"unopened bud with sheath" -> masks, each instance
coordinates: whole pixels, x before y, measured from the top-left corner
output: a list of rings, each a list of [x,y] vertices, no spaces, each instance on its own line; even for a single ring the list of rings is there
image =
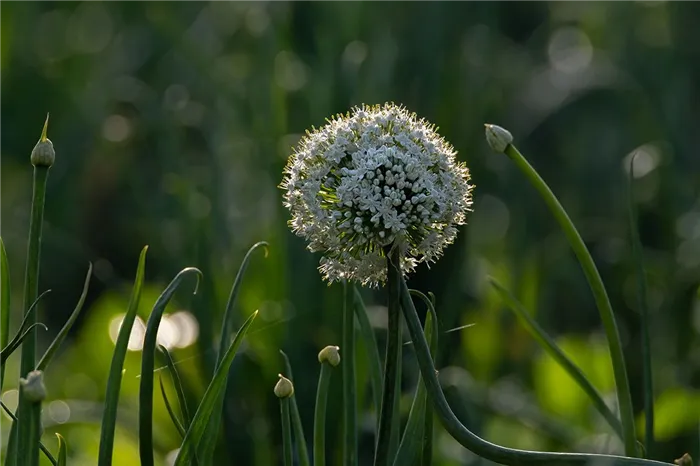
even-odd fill
[[[54,164],[55,158],[55,152],[51,140],[47,138],[47,132],[49,117],[48,113],[45,122],[40,139],[35,146],[32,151],[30,159],[32,164],[36,167],[50,167]]]

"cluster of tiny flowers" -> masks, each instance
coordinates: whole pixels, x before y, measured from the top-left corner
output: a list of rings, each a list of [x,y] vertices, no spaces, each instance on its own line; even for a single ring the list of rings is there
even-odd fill
[[[366,285],[376,286],[386,280],[386,248],[400,248],[402,272],[409,274],[419,262],[433,262],[456,237],[458,225],[464,224],[472,203],[469,171],[465,165],[456,161],[454,148],[437,134],[434,127],[393,103],[380,106],[355,108],[348,115],[335,117],[324,126],[307,133],[289,160],[281,186],[285,190],[284,204],[291,212],[290,228],[308,241],[310,250],[323,252],[320,269],[325,279],[332,282],[343,279],[358,281]]]

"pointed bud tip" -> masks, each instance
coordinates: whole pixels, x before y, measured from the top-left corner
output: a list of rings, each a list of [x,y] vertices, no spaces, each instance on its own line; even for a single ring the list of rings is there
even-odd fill
[[[341,360],[339,352],[340,348],[337,346],[327,346],[321,350],[318,355],[318,360],[320,364],[326,362],[332,366],[335,367],[339,365]]]
[[[513,143],[513,136],[509,131],[499,126],[490,124],[485,124],[485,134],[487,142],[494,151],[499,152],[504,152],[509,144]]]
[[[40,140],[42,142],[46,142],[47,140],[47,132],[49,120],[49,114],[47,111],[47,113]]]
[[[33,149],[30,157],[31,163],[36,167],[42,166],[45,167],[51,167],[55,161],[55,153],[52,142],[47,136],[49,117],[48,112],[46,118],[42,131],[40,139]]]
[[[294,393],[294,387],[292,382],[281,374],[278,374],[279,379],[277,383],[274,388],[275,395],[279,398],[287,398],[291,397]]]

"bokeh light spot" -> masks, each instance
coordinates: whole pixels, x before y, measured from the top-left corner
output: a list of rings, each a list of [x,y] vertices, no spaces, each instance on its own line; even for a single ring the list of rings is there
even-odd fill
[[[553,33],[548,46],[548,55],[551,66],[557,70],[566,73],[577,73],[586,69],[591,63],[593,56],[593,48],[590,39],[583,31],[578,28],[572,27],[564,27],[557,30]]]

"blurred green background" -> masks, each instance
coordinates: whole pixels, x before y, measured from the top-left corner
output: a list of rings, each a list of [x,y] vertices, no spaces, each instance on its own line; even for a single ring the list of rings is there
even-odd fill
[[[157,295],[183,266],[198,266],[206,277],[196,297],[182,287],[171,306],[160,341],[173,349],[193,410],[211,373],[222,313],[235,273],[248,247],[261,239],[270,242],[269,256],[256,252],[235,310],[238,324],[255,309],[262,311],[231,371],[218,464],[266,466],[282,463],[278,405],[272,389],[283,366],[278,350],[287,351],[293,364],[298,403],[310,439],[320,347],[340,342],[341,289],[320,282],[317,257],[289,232],[278,186],[288,154],[305,129],[353,106],[394,100],[436,124],[470,167],[476,185],[474,210],[456,242],[432,269],[422,266],[408,285],[436,294],[442,331],[474,322],[475,326],[442,335],[438,368],[456,411],[469,427],[490,441],[512,447],[621,453],[621,447],[585,396],[523,330],[484,280],[490,274],[512,289],[612,402],[614,391],[611,367],[599,317],[584,277],[559,228],[531,186],[505,156],[492,153],[483,140],[483,122],[497,123],[511,130],[519,146],[563,202],[591,250],[611,296],[623,340],[640,436],[643,432],[639,316],[630,243],[625,182],[630,153],[637,152],[634,195],[648,276],[658,441],[651,457],[670,461],[686,451],[700,458],[700,152],[700,4],[692,2],[428,3],[2,2],[1,58],[2,76],[2,235],[9,253],[13,291],[13,330],[19,324],[32,175],[29,154],[50,111],[49,133],[58,154],[48,184],[40,288],[50,290],[39,317],[50,329],[39,336],[44,349],[76,305],[89,260],[96,266],[85,311],[46,377],[50,400],[44,406],[45,442],[54,448],[53,432],[61,432],[69,442],[71,465],[92,465],[96,463],[101,407],[114,338],[127,302],[140,249],[148,243],[147,288],[139,315],[145,320]],[[140,336],[136,330],[126,364],[114,465],[138,463],[136,423]],[[179,442],[157,391],[155,444],[158,464],[167,464]],[[463,449],[441,429],[436,429],[435,465],[488,464]],[[374,414],[366,380],[361,380],[361,464],[371,464]],[[340,373],[331,382],[329,455],[339,465]],[[407,413],[418,371],[409,346],[405,348],[403,407]],[[381,345],[384,301],[382,291],[366,291]],[[2,396],[7,405],[15,405],[17,362],[13,357]],[[359,373],[367,373],[363,351],[359,349]],[[6,442],[9,422],[2,414],[2,440]]]

